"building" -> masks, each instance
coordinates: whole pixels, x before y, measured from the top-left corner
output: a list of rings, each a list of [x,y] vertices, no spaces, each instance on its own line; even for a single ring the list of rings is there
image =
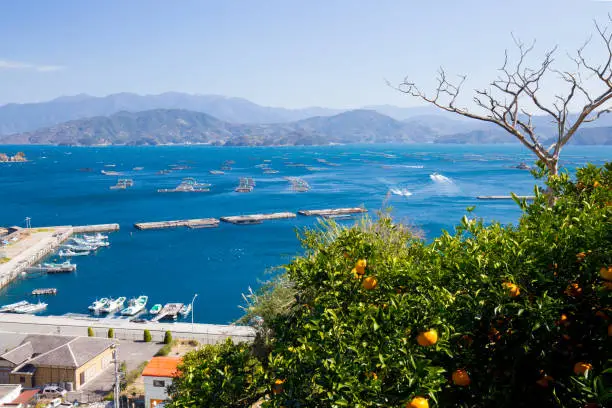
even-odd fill
[[[168,400],[167,387],[172,384],[173,380],[179,373],[177,367],[183,360],[179,357],[153,357],[144,369],[142,374],[145,388],[145,408],[159,407],[164,401]]]
[[[47,384],[69,383],[65,386],[77,390],[106,369],[112,363],[112,340],[100,338],[56,336],[50,335],[29,335],[16,347],[0,356],[0,383],[19,384],[27,388],[38,387]]]
[[[21,385],[16,385],[0,384],[0,406],[5,406],[3,405],[11,403],[20,396],[21,392]]]

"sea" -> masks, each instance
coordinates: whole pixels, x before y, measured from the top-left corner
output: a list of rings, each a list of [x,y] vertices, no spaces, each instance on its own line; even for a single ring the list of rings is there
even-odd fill
[[[49,307],[41,314],[87,313],[87,308],[96,298],[149,295],[149,304],[173,302],[190,303],[195,295],[193,318],[195,322],[224,324],[231,323],[242,315],[243,295],[256,289],[302,252],[296,235],[301,229],[318,227],[318,218],[301,216],[253,225],[221,224],[218,228],[204,229],[183,228],[141,231],[135,229],[133,223],[315,209],[364,206],[374,218],[378,210],[388,210],[396,220],[410,225],[429,242],[444,230],[452,232],[468,207],[476,206],[471,216],[481,217],[487,222],[516,223],[521,214],[514,201],[482,201],[475,198],[480,195],[531,195],[537,182],[528,171],[515,168],[521,161],[533,165],[533,155],[519,145],[343,145],[319,147],[214,147],[210,146],[98,147],[2,146],[0,151],[12,154],[22,150],[30,161],[25,163],[0,163],[0,226],[25,226],[26,217],[30,218],[32,227],[120,223],[120,231],[109,234],[110,245],[90,256],[73,258],[78,267],[77,273],[27,277],[16,281],[0,292],[0,305],[21,300],[35,301],[29,294],[34,288],[56,287],[59,294],[44,298]],[[562,164],[570,172],[587,163],[602,164],[612,157],[612,146],[571,146],[564,149]],[[157,189],[174,188],[187,176],[212,185],[207,193],[158,193]],[[286,177],[301,177],[311,186],[308,192],[293,192]],[[257,185],[251,193],[235,193],[240,177],[252,177]],[[132,178],[135,185],[125,190],[110,190],[119,178]],[[218,170],[227,160],[235,163],[222,175],[209,174],[209,170]],[[102,171],[121,172],[120,176],[103,175]],[[279,171],[274,174],[264,174],[265,167]],[[47,261],[62,261],[55,254]],[[342,224],[349,225],[356,220],[342,220]]]

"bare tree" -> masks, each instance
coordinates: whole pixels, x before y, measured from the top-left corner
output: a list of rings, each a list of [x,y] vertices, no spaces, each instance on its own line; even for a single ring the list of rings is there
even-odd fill
[[[581,48],[573,55],[567,55],[575,65],[575,70],[558,70],[552,67],[557,47],[546,52],[540,64],[533,68],[527,66],[527,58],[534,48],[535,42],[528,46],[512,36],[519,53],[518,60],[511,64],[507,49],[504,62],[497,79],[490,83],[490,89],[475,90],[474,102],[481,113],[457,106],[457,101],[467,76],[459,76],[456,81],[449,80],[445,70],[441,68],[438,72],[436,89],[432,94],[426,94],[413,82],[407,78],[395,89],[418,98],[441,109],[474,119],[495,124],[514,136],[543,162],[552,176],[558,174],[558,163],[561,150],[575,134],[582,124],[595,121],[602,115],[612,111],[612,108],[608,102],[612,102],[612,24],[603,28],[595,21],[598,40],[603,41],[604,52],[597,55],[604,58],[599,63],[589,62],[585,51],[592,39],[587,40]],[[548,148],[537,132],[532,120],[535,113],[549,116],[556,127],[556,139]],[[568,89],[562,94],[556,94],[551,102],[546,103],[541,95],[540,88],[547,74],[555,74]],[[575,109],[579,103],[578,114],[571,114],[569,109]],[[612,17],[608,15],[609,23],[612,23]]]

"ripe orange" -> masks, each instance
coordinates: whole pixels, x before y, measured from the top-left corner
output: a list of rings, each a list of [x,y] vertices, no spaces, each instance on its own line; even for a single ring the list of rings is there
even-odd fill
[[[416,397],[406,404],[406,408],[429,408],[428,400],[422,397]]]
[[[282,393],[284,389],[283,384],[286,381],[281,379],[276,379],[275,381],[272,390],[275,395]]]
[[[571,283],[566,289],[564,293],[569,296],[574,297],[576,297],[582,294],[582,288],[576,283]]]
[[[586,257],[586,253],[584,252],[578,252],[580,253],[576,254],[577,262],[579,262],[583,261]]]
[[[612,290],[612,282],[603,282],[602,287],[607,290]]]
[[[593,187],[598,188],[596,187],[600,187],[600,184],[596,179],[593,184]]]
[[[417,343],[422,346],[426,347],[431,346],[436,344],[438,340],[438,335],[436,331],[432,329],[429,330],[424,332],[419,333],[417,337]]]
[[[568,318],[566,314],[561,314],[560,318],[558,322],[558,325],[568,325],[569,323]]]
[[[367,290],[372,290],[376,288],[377,284],[377,280],[375,277],[371,277],[369,276],[364,279],[362,283],[363,288]]]
[[[554,378],[550,376],[546,375],[537,380],[535,383],[544,388],[548,387],[549,383],[552,381],[554,381]]]
[[[354,279],[360,279],[362,275],[361,275],[357,272],[356,268],[353,268],[351,271],[351,272],[353,275]]]
[[[600,275],[603,279],[608,281],[612,281],[612,266],[608,266],[608,267],[603,266],[600,270]]]
[[[516,297],[520,295],[520,291],[519,287],[515,284],[510,282],[505,282],[504,281],[503,286],[508,290],[510,297]]]
[[[588,363],[583,362],[579,362],[574,365],[574,373],[577,375],[583,375],[587,370],[591,370],[592,369],[592,365]]]
[[[355,267],[356,270],[358,274],[362,275],[366,272],[365,271],[367,265],[367,261],[364,259],[359,259],[356,264]]]
[[[461,386],[466,387],[464,386],[469,386],[471,382],[471,380],[468,374],[465,370],[461,369],[458,369],[453,372],[452,376],[452,380],[455,385]]]

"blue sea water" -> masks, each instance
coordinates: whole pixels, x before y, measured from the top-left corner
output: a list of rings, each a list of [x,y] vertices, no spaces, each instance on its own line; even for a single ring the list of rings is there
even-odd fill
[[[0,150],[9,153],[24,151],[30,163],[0,163],[0,226],[23,225],[25,217],[31,217],[32,227],[108,223],[120,223],[121,230],[110,235],[111,247],[98,250],[94,256],[75,258],[79,272],[72,274],[41,276],[17,281],[0,292],[0,304],[26,299],[34,287],[57,287],[58,295],[48,298],[47,314],[82,313],[96,297],[149,295],[150,303],[189,302],[195,292],[199,294],[194,309],[195,322],[228,323],[241,316],[242,294],[269,278],[270,269],[288,262],[301,252],[295,229],[316,225],[316,218],[306,217],[242,226],[223,224],[214,229],[175,229],[139,231],[132,227],[136,222],[213,217],[255,213],[355,206],[364,205],[370,212],[391,206],[393,217],[421,229],[428,240],[444,229],[452,231],[469,206],[477,206],[474,214],[489,221],[515,222],[521,213],[512,201],[478,201],[477,195],[531,194],[535,183],[529,172],[512,168],[522,161],[532,163],[532,156],[518,145],[469,146],[462,145],[354,145],[350,146],[243,148],[196,146],[126,147],[97,147],[3,146]],[[612,157],[612,147],[576,147],[565,149],[563,165],[571,170],[588,162],[600,164]],[[213,184],[209,193],[159,194],[157,188],[174,188],[184,177],[194,177],[199,181]],[[135,181],[129,190],[108,190],[119,178],[101,174],[101,170],[118,171]],[[313,188],[307,193],[291,193],[286,176],[303,177]],[[232,191],[242,176],[253,176],[257,185],[252,193],[242,194]],[[212,175],[207,171],[219,168],[224,160],[234,160],[233,169],[224,175]],[[265,161],[279,174],[265,174],[255,166]],[[190,168],[165,174],[157,173],[174,165],[182,165]],[[312,172],[304,167],[287,166],[288,162],[301,163],[321,169]],[[448,179],[429,176],[437,172]],[[323,159],[338,166],[322,163],[316,160]]]

